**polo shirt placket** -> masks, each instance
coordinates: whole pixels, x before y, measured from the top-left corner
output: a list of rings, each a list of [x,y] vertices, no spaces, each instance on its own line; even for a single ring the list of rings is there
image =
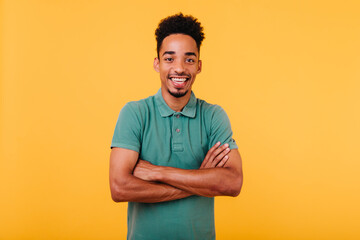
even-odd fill
[[[173,126],[172,133],[172,150],[175,152],[182,152],[184,151],[183,142],[183,134],[182,117],[180,113],[174,113],[172,117],[173,124],[171,125]]]

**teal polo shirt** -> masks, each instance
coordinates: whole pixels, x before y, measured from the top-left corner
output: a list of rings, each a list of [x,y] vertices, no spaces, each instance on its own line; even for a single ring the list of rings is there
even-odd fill
[[[181,112],[176,112],[167,105],[162,96],[160,88],[156,95],[137,101],[127,103],[120,112],[112,140],[111,147],[118,147],[138,151],[140,159],[146,160],[155,165],[168,166],[185,169],[198,169],[210,148],[217,142],[228,143],[230,149],[238,148],[232,137],[232,132],[228,116],[220,106],[211,104],[196,98],[193,92],[188,103]],[[169,240],[215,239],[214,212],[214,198],[198,196],[192,196],[182,199],[158,203],[148,203],[128,202],[128,234],[127,239],[136,240]]]

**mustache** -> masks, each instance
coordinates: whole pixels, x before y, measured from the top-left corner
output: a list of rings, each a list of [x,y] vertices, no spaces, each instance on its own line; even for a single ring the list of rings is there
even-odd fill
[[[189,78],[192,76],[189,74],[168,74],[167,78],[168,76],[168,78],[173,77],[185,77]]]

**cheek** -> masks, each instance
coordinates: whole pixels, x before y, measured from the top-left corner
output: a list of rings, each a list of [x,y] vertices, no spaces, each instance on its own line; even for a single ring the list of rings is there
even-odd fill
[[[160,76],[163,80],[167,80],[167,73],[166,72],[162,72],[160,75]]]
[[[194,75],[195,75],[199,72],[199,68],[196,66],[195,66],[191,69],[191,73]]]
[[[169,69],[165,68],[165,66],[162,66],[160,69],[160,74],[161,76],[165,76],[168,74],[168,70]]]

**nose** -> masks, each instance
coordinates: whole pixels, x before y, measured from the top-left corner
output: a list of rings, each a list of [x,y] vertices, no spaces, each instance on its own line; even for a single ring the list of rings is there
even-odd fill
[[[183,74],[185,70],[184,65],[185,64],[181,61],[175,61],[174,64],[174,71],[178,74]]]

